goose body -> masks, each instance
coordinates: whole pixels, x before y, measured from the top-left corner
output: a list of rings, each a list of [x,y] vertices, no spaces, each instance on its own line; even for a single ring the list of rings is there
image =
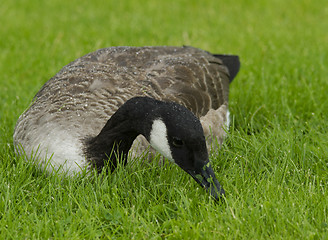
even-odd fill
[[[239,70],[239,61],[237,56],[214,55],[199,49],[188,47],[113,47],[99,50],[81,57],[66,66],[43,86],[35,96],[31,105],[18,119],[14,133],[14,144],[19,154],[25,154],[27,158],[37,160],[41,166],[49,171],[55,170],[71,173],[81,172],[85,168],[95,167],[100,171],[107,160],[111,161],[113,170],[117,164],[114,156],[121,153],[125,162],[131,145],[135,154],[139,154],[146,149],[149,144],[155,149],[193,176],[195,180],[205,186],[198,176],[202,170],[195,170],[195,162],[190,165],[178,151],[186,147],[184,155],[199,155],[203,166],[209,167],[208,174],[217,182],[215,193],[219,196],[223,190],[219,185],[208,162],[206,143],[208,148],[212,145],[212,139],[216,139],[220,145],[225,135],[224,129],[229,120],[228,103],[229,83]],[[200,152],[193,152],[193,148]],[[206,188],[213,188],[213,184]]]

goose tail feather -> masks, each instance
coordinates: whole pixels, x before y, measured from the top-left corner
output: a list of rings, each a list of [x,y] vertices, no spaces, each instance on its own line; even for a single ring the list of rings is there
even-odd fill
[[[221,59],[225,66],[227,66],[228,69],[230,74],[230,84],[232,81],[236,76],[239,71],[240,67],[240,63],[239,56],[235,55],[230,55],[218,54],[214,54],[213,56],[218,58]]]

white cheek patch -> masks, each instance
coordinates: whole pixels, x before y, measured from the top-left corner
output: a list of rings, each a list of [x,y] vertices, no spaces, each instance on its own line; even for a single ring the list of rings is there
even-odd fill
[[[171,161],[174,162],[168,141],[167,136],[167,130],[166,126],[162,120],[161,119],[157,119],[155,120],[154,120],[150,134],[150,143],[152,147]]]

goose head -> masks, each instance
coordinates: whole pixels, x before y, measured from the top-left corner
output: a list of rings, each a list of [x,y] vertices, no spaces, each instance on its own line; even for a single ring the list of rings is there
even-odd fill
[[[200,121],[193,113],[183,106],[173,102],[166,102],[160,101],[147,97],[134,97],[121,106],[109,120],[98,136],[89,140],[86,152],[93,163],[98,169],[104,165],[103,163],[108,156],[115,156],[110,158],[111,164],[114,165],[112,169],[116,167],[117,160],[117,155],[121,155],[126,162],[127,154],[134,140],[140,133],[147,139],[152,147],[172,162],[176,164],[186,172],[192,176],[194,180],[207,190],[215,199],[219,199],[224,195],[224,191],[217,179],[211,166],[209,160],[204,133]],[[113,152],[113,148],[116,154],[109,154]]]

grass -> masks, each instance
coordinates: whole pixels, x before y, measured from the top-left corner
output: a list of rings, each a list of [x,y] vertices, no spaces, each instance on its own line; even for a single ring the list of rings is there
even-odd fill
[[[4,239],[98,239],[328,239],[328,195],[327,191],[328,153],[328,112],[327,83],[328,41],[328,5],[324,0],[258,1],[239,0],[234,2],[212,0],[150,1],[106,1],[96,0],[92,2],[50,0],[46,1],[4,0],[0,7],[0,50],[0,236]],[[47,176],[13,153],[12,136],[17,118],[29,104],[37,90],[51,77],[70,61],[99,48],[119,45],[191,45],[216,53],[234,53],[240,56],[243,68],[231,86],[230,107],[233,117],[229,135],[221,149],[211,155],[212,164],[219,180],[225,188],[227,195],[224,203],[216,204],[209,197],[192,179],[175,166],[167,165],[161,168],[155,162],[150,164],[121,167],[112,175],[95,176],[91,179],[83,177],[69,178],[58,176]]]

